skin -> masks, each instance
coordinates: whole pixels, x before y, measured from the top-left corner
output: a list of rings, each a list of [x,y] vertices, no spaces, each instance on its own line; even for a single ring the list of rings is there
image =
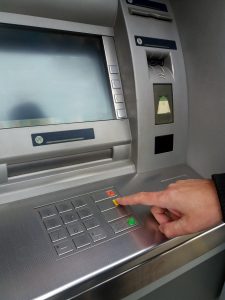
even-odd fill
[[[118,199],[119,204],[124,205],[131,205],[142,204],[151,206],[151,212],[159,224],[159,229],[163,234],[169,238],[201,231],[212,227],[219,224],[222,220],[222,213],[216,190],[212,180],[202,179],[194,179],[192,180],[181,180],[169,185],[165,190],[158,192],[143,192]]]

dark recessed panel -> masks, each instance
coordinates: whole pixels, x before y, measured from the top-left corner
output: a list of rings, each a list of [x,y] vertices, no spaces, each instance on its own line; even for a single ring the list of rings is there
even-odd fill
[[[127,3],[131,5],[139,6],[144,7],[151,9],[152,9],[164,12],[168,12],[167,6],[165,4],[153,1],[145,0],[127,0]]]
[[[168,135],[160,136],[155,137],[155,154],[157,154],[169,152],[173,151],[173,149],[174,135],[172,134]]]

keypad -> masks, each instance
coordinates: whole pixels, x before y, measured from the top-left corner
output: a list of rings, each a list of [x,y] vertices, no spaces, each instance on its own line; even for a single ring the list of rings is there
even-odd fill
[[[117,199],[120,195],[116,189],[113,187],[92,192],[88,194],[80,195],[41,207],[37,208],[38,214],[41,221],[57,255],[61,258],[97,245],[102,242],[118,236],[122,233],[131,231],[134,227],[140,224],[130,208],[121,206],[117,203]]]

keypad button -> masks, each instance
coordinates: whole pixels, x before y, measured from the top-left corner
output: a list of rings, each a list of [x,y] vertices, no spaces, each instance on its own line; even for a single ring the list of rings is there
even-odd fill
[[[71,237],[72,236],[78,234],[84,231],[84,227],[83,226],[80,222],[76,221],[73,223],[68,225],[67,228],[68,231]]]
[[[103,214],[106,221],[108,222],[119,219],[120,218],[129,214],[129,211],[126,207],[126,209],[122,207],[119,207],[112,209],[102,212],[102,214]]]
[[[62,224],[61,219],[59,217],[55,216],[56,217],[52,217],[48,219],[44,220],[44,223],[47,230],[50,230],[61,226]]]
[[[78,209],[77,210],[77,211],[79,215],[80,218],[82,219],[93,215],[93,212],[87,207],[82,207]]]
[[[90,218],[92,219],[84,220],[83,222],[87,230],[93,228],[94,228],[100,225],[100,221],[99,223],[98,219],[94,218]]]
[[[99,227],[89,230],[89,233],[94,243],[95,242],[96,242],[101,240],[107,237],[106,232],[100,227]]]
[[[91,241],[89,236],[86,232],[85,234],[80,235],[74,238],[73,240],[75,245],[78,249],[80,248],[91,244]]]
[[[91,199],[89,195],[82,195],[84,196],[80,196],[75,198],[74,199],[72,202],[75,208],[83,207],[84,206],[88,204],[88,203]]]
[[[91,194],[91,195],[95,202],[101,201],[101,200],[109,198],[116,197],[119,195],[117,191],[113,188],[112,189],[108,189],[100,191],[95,192]]]
[[[49,234],[52,242],[55,242],[63,239],[67,237],[68,235],[65,229],[64,228],[60,228],[60,229],[50,232]]]
[[[130,228],[138,225],[137,219],[132,216],[130,217],[126,217],[113,222],[109,223],[114,231],[116,233],[117,233],[121,232]],[[136,221],[134,222],[132,222],[132,225],[130,221],[129,221],[131,217],[132,218]]]
[[[69,202],[62,202],[56,205],[56,206],[59,213],[68,212],[66,211],[71,211],[73,208],[72,204]]]
[[[69,212],[63,213],[61,216],[63,220],[64,224],[66,224],[76,221],[78,218],[78,216],[76,212],[75,211],[71,211]]]
[[[55,245],[55,248],[58,255],[61,256],[61,255],[69,253],[74,251],[74,246],[72,242],[68,240],[66,241],[65,241],[59,244]]]
[[[107,199],[97,202],[97,206],[98,206],[101,212],[105,211],[109,209],[115,208],[116,206],[114,202],[112,201],[115,199]]]
[[[57,214],[57,210],[56,210],[55,206],[51,205],[50,206],[46,206],[42,208],[39,209],[39,212],[42,218],[42,219],[53,216]]]

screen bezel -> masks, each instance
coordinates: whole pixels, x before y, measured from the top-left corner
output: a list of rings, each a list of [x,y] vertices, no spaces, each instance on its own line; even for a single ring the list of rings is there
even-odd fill
[[[100,149],[103,149],[130,142],[130,132],[129,123],[126,117],[121,119],[117,116],[116,120],[97,121],[78,123],[46,125],[5,129],[0,129],[0,138],[2,146],[0,149],[0,163],[6,163],[10,164],[36,160],[61,155],[73,154]],[[92,34],[101,36],[105,55],[106,62],[107,66],[116,65],[119,70],[113,35],[113,30],[99,26],[63,21],[13,14],[0,13],[0,23],[4,25],[14,25],[46,30],[54,30],[65,32],[73,32],[77,34]],[[93,128],[95,135],[95,139],[87,141],[80,141],[50,145],[39,147],[33,147],[32,142],[31,135],[40,132],[51,132],[69,130],[84,129],[87,128]],[[108,68],[109,84],[113,78],[120,79],[120,74],[110,74]],[[114,103],[115,111],[121,107],[121,104]],[[111,84],[112,99],[117,91],[114,91]],[[121,93],[123,93],[121,85]],[[123,105],[125,110],[125,103]]]

